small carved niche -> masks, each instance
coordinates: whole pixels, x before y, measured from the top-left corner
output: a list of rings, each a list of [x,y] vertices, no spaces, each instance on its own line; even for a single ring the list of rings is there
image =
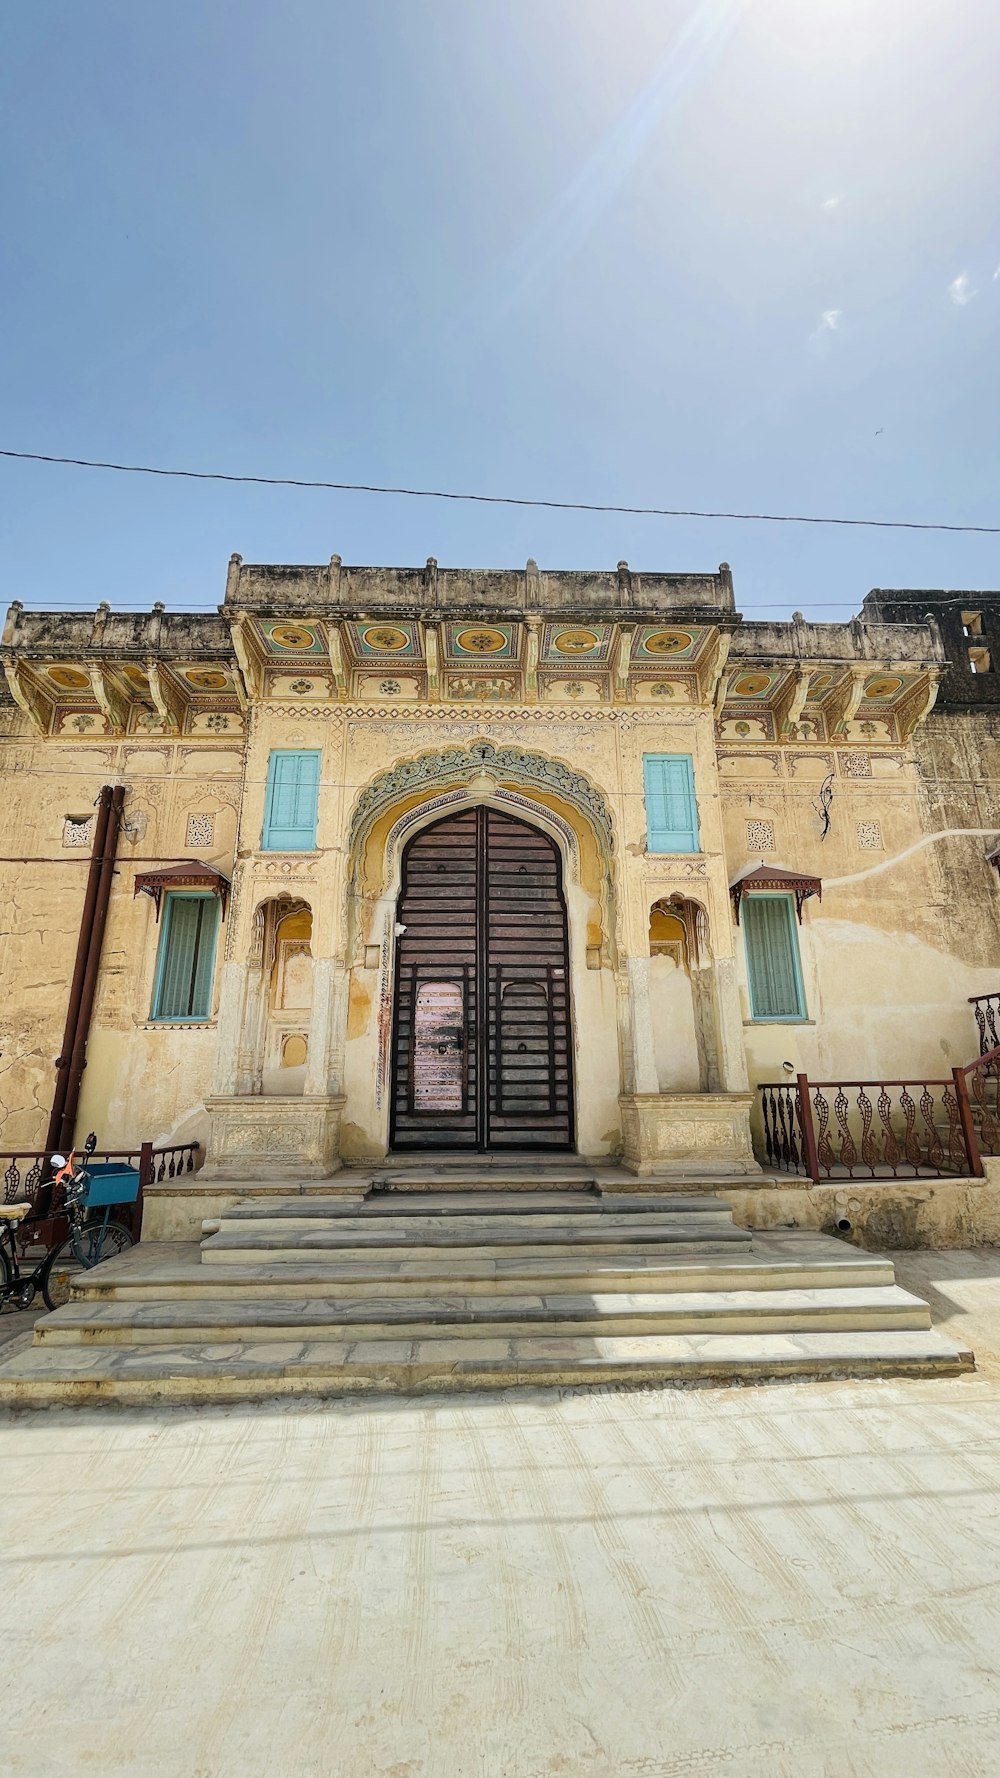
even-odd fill
[[[649,937],[649,951],[651,957],[664,956],[670,957],[678,967],[688,971],[688,947],[685,923],[677,912],[668,910],[662,903],[653,905],[650,914]]]

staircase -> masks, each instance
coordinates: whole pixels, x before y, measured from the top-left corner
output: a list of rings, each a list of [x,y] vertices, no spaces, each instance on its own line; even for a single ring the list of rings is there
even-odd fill
[[[260,1199],[235,1205],[201,1244],[143,1245],[83,1276],[69,1305],[37,1322],[32,1344],[15,1342],[0,1369],[0,1401],[24,1403],[215,1398],[484,1389],[506,1386],[754,1381],[771,1378],[950,1373],[971,1367],[973,1355],[931,1330],[928,1306],[895,1285],[892,1263],[827,1237],[803,1233],[753,1235],[734,1226],[727,1203],[715,1196],[608,1189],[565,1171],[553,1189],[538,1189],[538,1170],[499,1169],[497,1177],[440,1168],[366,1177],[332,1195]]]

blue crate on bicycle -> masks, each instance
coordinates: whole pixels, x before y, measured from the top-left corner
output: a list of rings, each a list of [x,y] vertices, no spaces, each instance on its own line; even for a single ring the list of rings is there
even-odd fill
[[[135,1202],[138,1196],[140,1179],[139,1169],[125,1162],[108,1161],[88,1164],[86,1192],[81,1201],[88,1209]]]

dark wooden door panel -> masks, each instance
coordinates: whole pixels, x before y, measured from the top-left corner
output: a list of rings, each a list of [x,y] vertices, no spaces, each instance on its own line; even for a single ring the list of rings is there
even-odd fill
[[[397,943],[392,1140],[396,1146],[491,1149],[572,1146],[573,1116],[567,929],[558,850],[545,834],[514,818],[483,807],[445,818],[415,837],[405,852],[398,920],[405,928]]]

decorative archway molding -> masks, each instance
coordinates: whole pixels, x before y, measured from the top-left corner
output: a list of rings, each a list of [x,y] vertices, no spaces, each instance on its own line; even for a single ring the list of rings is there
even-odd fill
[[[430,785],[462,784],[483,773],[500,780],[515,781],[528,787],[556,794],[573,804],[586,816],[609,860],[616,850],[611,813],[601,792],[582,774],[561,761],[515,747],[500,746],[481,739],[468,747],[458,747],[420,755],[378,775],[358,796],[352,812],[348,841],[351,854],[355,856],[365,835],[383,811],[401,799]]]
[[[449,810],[484,802],[515,815],[520,814],[552,836],[562,852],[567,883],[582,883],[581,839],[592,860],[596,848],[599,878],[594,891],[604,943],[614,958],[619,949],[618,916],[613,863],[614,835],[610,811],[602,793],[581,774],[561,762],[515,748],[479,741],[470,746],[421,755],[380,774],[357,796],[349,828],[349,861],[345,884],[349,966],[366,942],[381,944],[383,911],[396,902],[403,848],[414,833]],[[562,802],[565,815],[530,794],[532,788]],[[377,857],[369,858],[369,843],[381,823]],[[384,824],[394,805],[405,804],[395,822],[386,830]]]

